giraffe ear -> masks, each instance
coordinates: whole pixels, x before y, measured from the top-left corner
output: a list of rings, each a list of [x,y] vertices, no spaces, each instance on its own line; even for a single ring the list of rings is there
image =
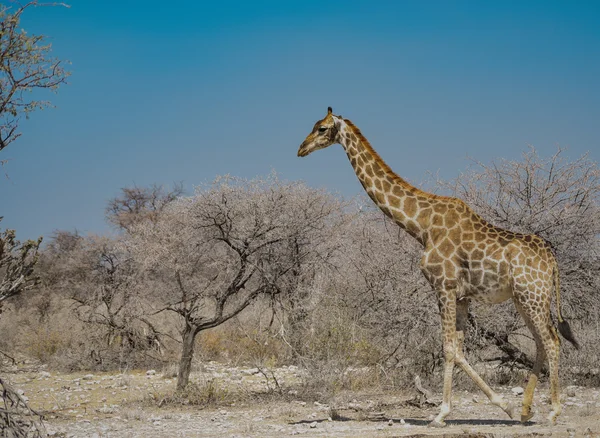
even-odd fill
[[[328,107],[328,114],[332,114],[332,108],[330,107]]]

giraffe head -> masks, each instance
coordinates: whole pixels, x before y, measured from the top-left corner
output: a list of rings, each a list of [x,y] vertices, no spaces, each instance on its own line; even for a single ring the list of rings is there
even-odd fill
[[[308,155],[314,151],[325,148],[331,145],[339,142],[338,135],[340,124],[342,119],[341,116],[336,116],[332,114],[332,108],[329,106],[327,115],[323,119],[316,122],[311,132],[300,146],[298,152],[298,156],[303,157]]]

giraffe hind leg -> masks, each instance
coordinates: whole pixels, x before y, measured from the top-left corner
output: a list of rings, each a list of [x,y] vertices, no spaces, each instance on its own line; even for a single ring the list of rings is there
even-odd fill
[[[543,343],[540,335],[535,325],[531,319],[520,304],[515,299],[515,305],[520,314],[523,318],[527,326],[534,337],[536,345],[536,359],[532,370],[524,393],[521,417],[521,422],[526,422],[534,416],[534,412],[531,409],[535,390],[545,358],[545,352]]]
[[[551,324],[549,310],[549,303],[533,301],[527,301],[528,294],[519,294],[516,298],[517,307],[524,317],[526,323],[531,325],[532,332],[536,338],[538,351],[536,355],[536,361],[531,375],[533,377],[528,384],[524,396],[524,400],[522,416],[526,419],[531,414],[526,409],[530,409],[536,382],[543,363],[544,356],[548,359],[552,409],[547,419],[550,424],[555,424],[557,417],[560,415],[562,408],[559,395],[560,390],[559,386],[558,369],[560,340],[555,329]],[[541,294],[545,296],[550,299],[550,294]]]
[[[462,351],[457,355],[456,362],[461,368],[478,386],[485,394],[491,402],[493,404],[500,407],[511,419],[514,418],[514,405],[508,401],[494,391],[479,375],[471,366],[466,359]],[[459,337],[461,345],[464,338],[463,332],[459,332],[458,338]]]

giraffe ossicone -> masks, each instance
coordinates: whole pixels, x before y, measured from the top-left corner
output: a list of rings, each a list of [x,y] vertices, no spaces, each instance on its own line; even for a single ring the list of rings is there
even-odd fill
[[[360,182],[369,196],[382,211],[423,246],[424,251],[420,269],[437,294],[442,322],[444,358],[443,399],[439,415],[432,421],[431,426],[445,426],[444,420],[451,410],[452,371],[455,364],[465,371],[494,404],[500,406],[512,419],[514,407],[501,396],[494,392],[468,363],[463,352],[464,330],[466,326],[470,299],[494,305],[511,299],[534,337],[536,345],[536,359],[524,395],[520,421],[528,421],[533,415],[531,408],[534,392],[544,359],[548,359],[550,376],[552,409],[547,419],[553,425],[561,411],[558,371],[560,342],[550,312],[553,290],[556,295],[556,308],[559,332],[577,348],[580,348],[560,310],[560,286],[557,262],[550,244],[538,236],[519,234],[493,226],[476,213],[463,201],[457,198],[434,195],[418,189],[393,172],[372,147],[356,126],[350,121],[334,114],[330,106],[325,117],[317,122],[298,150],[298,156],[303,157],[334,144],[342,145]]]

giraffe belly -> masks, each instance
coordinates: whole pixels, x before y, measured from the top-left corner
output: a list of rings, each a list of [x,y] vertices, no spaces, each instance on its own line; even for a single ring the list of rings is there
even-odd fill
[[[498,304],[504,302],[513,296],[512,288],[508,279],[502,278],[497,275],[497,273],[488,273],[479,278],[476,276],[467,276],[473,278],[468,278],[464,285],[464,293],[465,297],[481,302],[489,304]]]

